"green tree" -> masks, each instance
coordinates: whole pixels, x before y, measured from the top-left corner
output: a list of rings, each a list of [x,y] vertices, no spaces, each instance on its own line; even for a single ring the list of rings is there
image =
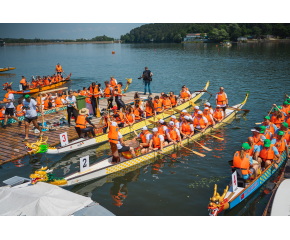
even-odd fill
[[[229,35],[231,40],[235,40],[242,35],[242,33],[241,29],[237,23],[231,23],[233,24],[229,24]]]
[[[261,36],[262,31],[261,28],[260,28],[256,26],[252,28],[252,33],[258,37]]]

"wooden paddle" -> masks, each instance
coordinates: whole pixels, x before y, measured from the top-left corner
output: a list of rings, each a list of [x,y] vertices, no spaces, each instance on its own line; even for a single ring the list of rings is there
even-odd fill
[[[166,114],[173,115],[174,112],[172,111],[165,110],[164,113]]]
[[[178,109],[174,108],[173,109],[174,111],[178,113],[182,113],[182,111]]]
[[[225,139],[223,138],[222,138],[212,135],[208,133],[206,134],[209,135],[213,137],[223,141]],[[201,131],[195,128],[195,130],[199,131],[200,133]]]
[[[183,146],[179,145],[179,146],[183,147],[183,148],[188,150],[192,152],[197,155],[202,156],[200,157],[204,157],[207,155],[203,154],[202,154],[198,152],[192,150]]]
[[[156,126],[160,126],[159,125],[158,123],[151,120],[148,120],[149,122]]]
[[[250,110],[245,109],[241,109],[232,107],[227,107],[227,109],[229,109],[239,111],[249,112]]]
[[[208,148],[194,140],[192,136],[191,138],[192,140],[203,148],[208,151],[212,151],[212,149]]]

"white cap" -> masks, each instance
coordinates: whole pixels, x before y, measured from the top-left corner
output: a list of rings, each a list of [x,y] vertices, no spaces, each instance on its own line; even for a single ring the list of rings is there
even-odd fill
[[[160,119],[159,122],[159,123],[163,124],[161,123],[164,123],[164,120],[162,119]]]
[[[170,121],[169,124],[170,125],[174,126],[174,122],[172,121]]]
[[[112,125],[113,126],[117,126],[117,123],[116,122],[112,122],[111,126]]]
[[[193,120],[192,116],[188,116],[189,119],[192,120]]]
[[[209,110],[209,108],[207,107],[205,107],[204,110]]]
[[[259,131],[255,129],[251,129],[252,132],[256,132],[261,133]]]
[[[198,111],[198,114],[201,115],[204,113],[202,111]]]
[[[189,117],[187,116],[185,116],[184,119],[189,120]]]
[[[143,129],[141,130],[147,130],[149,129],[145,126],[141,128]]]
[[[194,109],[199,109],[199,107],[197,106],[195,106]]]
[[[187,113],[187,110],[182,110],[183,113]]]
[[[174,115],[173,114],[170,118],[176,119],[176,116]]]
[[[210,106],[211,106],[209,102],[205,103],[205,105]]]
[[[152,131],[154,132],[158,132],[158,129],[157,128],[153,128]]]
[[[216,107],[222,107],[220,105],[216,105]]]

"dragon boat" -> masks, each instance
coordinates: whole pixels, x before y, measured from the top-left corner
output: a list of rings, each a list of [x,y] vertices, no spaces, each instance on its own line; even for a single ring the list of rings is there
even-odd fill
[[[112,165],[112,157],[106,158],[98,162],[91,165],[89,169],[83,172],[76,172],[69,175],[64,178],[67,183],[60,186],[70,186],[106,176],[109,175],[118,173],[119,171],[123,172],[128,168],[134,167],[133,168],[137,169],[137,166],[152,159],[162,155],[158,151],[160,150],[154,150],[154,151],[147,153],[143,155],[136,156],[135,158],[128,159],[124,157],[121,157],[121,162]],[[226,117],[219,123],[215,125],[215,129],[227,123],[234,117],[237,111],[232,108],[242,108],[245,104],[247,100],[248,96],[248,92],[243,102],[234,106],[230,109],[226,109]],[[210,133],[213,129],[213,127],[210,127],[203,132],[204,133],[199,132],[192,136],[192,138],[187,138],[182,140],[182,144],[185,145],[198,139],[205,134]],[[172,144],[164,147],[162,154],[166,155],[173,151],[178,151],[181,146]],[[31,180],[35,182],[34,178]]]
[[[16,68],[14,67],[9,67],[7,68],[0,68],[0,72],[3,72],[13,70]]]
[[[208,205],[209,216],[216,216],[224,210],[228,210],[232,209],[236,206],[242,202],[255,192],[262,186],[266,183],[268,179],[272,177],[283,165],[287,159],[286,149],[281,155],[281,160],[276,170],[274,166],[275,161],[265,169],[261,173],[261,174],[254,179],[249,183],[244,186],[238,182],[238,187],[234,190],[231,182],[224,190],[223,195],[222,193],[221,197],[217,191],[217,186],[215,183],[214,193],[212,198],[210,198],[210,202]]]
[[[106,133],[107,134],[102,134],[94,138],[88,139],[81,138],[77,140],[73,141],[67,145],[62,147],[52,148],[48,148],[47,152],[45,153],[50,154],[57,154],[75,151],[108,141],[108,134]],[[148,120],[152,121],[157,122],[159,117],[164,119],[167,118],[171,116],[170,114],[163,113],[159,113],[156,117],[152,117],[134,124],[132,126],[128,126],[121,128],[120,127],[120,132],[123,136],[127,134],[128,134],[134,130],[138,130],[147,125],[151,125],[150,121]],[[191,106],[192,106],[191,103],[193,103],[199,99],[204,93],[207,89],[209,85],[209,81],[208,81],[205,87],[202,91],[202,92],[192,94],[192,98],[188,101],[176,107],[175,108],[175,109],[182,110]],[[167,110],[170,111],[170,109]]]
[[[34,95],[40,92],[48,90],[56,89],[63,85],[69,81],[70,81],[71,74],[70,72],[69,76],[66,77],[63,81],[49,85],[41,87],[40,86],[36,88],[29,89],[27,90],[15,91],[14,94],[29,94]]]

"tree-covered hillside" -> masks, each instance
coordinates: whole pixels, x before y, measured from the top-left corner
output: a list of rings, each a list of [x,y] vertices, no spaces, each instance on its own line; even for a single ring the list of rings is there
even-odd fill
[[[284,38],[290,35],[290,24],[274,23],[241,23],[237,24],[233,23],[204,23],[206,24],[198,23],[157,23],[155,24],[147,24],[133,29],[125,35],[121,35],[121,40],[128,43],[132,43],[149,42],[153,39],[154,42],[181,42],[187,33],[207,33],[208,37],[217,41],[226,39],[235,40],[239,37],[242,36],[256,35],[258,37],[266,34],[279,36],[280,38]]]

